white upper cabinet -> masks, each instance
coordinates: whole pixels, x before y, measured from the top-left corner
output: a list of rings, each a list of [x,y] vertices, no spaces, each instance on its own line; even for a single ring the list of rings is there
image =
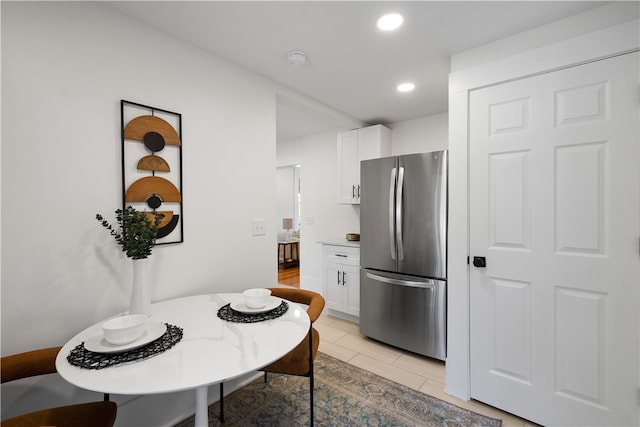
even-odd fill
[[[359,204],[361,191],[360,182],[360,161],[365,160],[389,156],[391,155],[391,133],[390,129],[382,125],[375,125],[367,127],[344,132],[338,134],[337,148],[338,158],[338,202],[345,204]]]

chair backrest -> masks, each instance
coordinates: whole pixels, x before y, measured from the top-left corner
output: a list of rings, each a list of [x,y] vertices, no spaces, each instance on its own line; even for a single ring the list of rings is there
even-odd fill
[[[101,401],[62,406],[31,412],[1,421],[0,426],[5,427],[42,426],[79,427],[113,427],[117,414],[117,403],[109,401]],[[51,347],[3,357],[0,360],[1,384],[23,378],[54,373],[58,372],[55,365],[56,358],[62,347]]]
[[[308,305],[307,313],[312,323],[315,322],[320,315],[325,305],[325,300],[321,295],[313,291],[295,288],[270,288],[272,295],[298,303]]]
[[[23,378],[47,374],[56,373],[57,371],[55,364],[56,357],[62,347],[54,347],[50,348],[40,349],[13,355],[2,357],[0,361],[1,383],[5,383]]]

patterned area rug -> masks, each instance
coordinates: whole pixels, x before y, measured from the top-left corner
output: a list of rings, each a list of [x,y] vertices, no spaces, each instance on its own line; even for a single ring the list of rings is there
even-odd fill
[[[468,426],[501,427],[501,420],[487,417],[459,407],[361,369],[319,352],[315,362],[315,425],[330,427],[344,426],[427,427],[437,426],[456,427]],[[242,427],[251,426],[309,426],[309,378],[269,373],[267,385],[261,378],[224,398],[225,423],[218,422],[219,402],[215,403],[209,407],[210,426]],[[174,427],[194,427],[194,416],[179,423]]]

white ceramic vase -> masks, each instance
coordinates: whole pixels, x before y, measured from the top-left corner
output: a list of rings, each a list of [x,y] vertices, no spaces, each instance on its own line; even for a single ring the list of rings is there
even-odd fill
[[[133,259],[133,279],[129,314],[143,314],[151,316],[150,285],[148,278],[149,258],[143,259]]]

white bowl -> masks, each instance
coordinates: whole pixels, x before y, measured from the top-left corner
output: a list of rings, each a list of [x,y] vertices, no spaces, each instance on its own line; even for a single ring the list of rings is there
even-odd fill
[[[134,341],[140,337],[144,331],[144,323],[148,320],[148,316],[143,314],[135,314],[133,315],[127,315],[114,318],[103,323],[102,327],[105,340],[112,344],[118,345],[122,345],[130,343]]]
[[[243,293],[245,304],[247,307],[256,309],[261,308],[267,305],[270,300],[271,292],[269,289],[261,288],[247,289]]]

